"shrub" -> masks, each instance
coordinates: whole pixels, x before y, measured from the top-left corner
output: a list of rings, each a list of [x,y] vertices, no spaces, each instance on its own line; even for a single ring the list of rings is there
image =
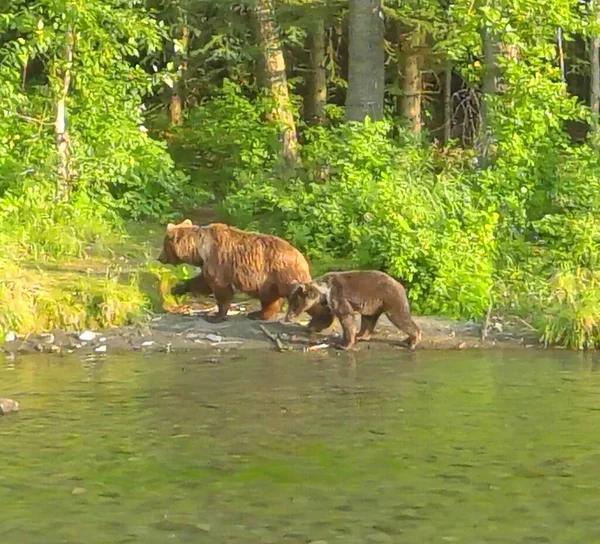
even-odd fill
[[[474,197],[470,176],[459,174],[458,167],[452,160],[440,159],[435,148],[425,148],[404,135],[397,139],[390,138],[391,125],[385,122],[362,125],[347,124],[332,129],[316,128],[305,131],[306,143],[303,149],[303,168],[292,178],[284,180],[256,171],[235,171],[240,189],[226,197],[224,206],[237,222],[254,227],[258,221],[266,228],[281,234],[313,258],[331,257],[352,258],[357,266],[383,269],[407,282],[411,289],[411,299],[417,311],[439,313],[453,317],[483,315],[489,304],[495,252],[494,230],[498,217],[494,211],[480,207]],[[326,180],[319,180],[314,173],[328,171]],[[466,162],[461,155],[456,162]]]

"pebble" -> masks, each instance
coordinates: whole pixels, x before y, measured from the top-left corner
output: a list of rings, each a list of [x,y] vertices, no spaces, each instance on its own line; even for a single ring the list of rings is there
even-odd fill
[[[15,332],[13,331],[8,331],[5,336],[4,339],[5,342],[13,342],[17,340],[17,336]]]
[[[96,334],[92,331],[86,330],[81,333],[78,338],[82,341],[91,341],[95,339],[96,338]]]
[[[222,337],[221,336],[209,333],[205,335],[205,338],[212,342],[217,342],[217,343],[222,341]]]
[[[154,341],[144,341],[143,343],[142,341],[141,347],[149,347],[153,345],[154,343]]]
[[[99,340],[99,342],[106,342],[107,338],[105,337],[100,337]]]
[[[0,398],[0,415],[4,415],[11,412],[15,412],[19,411],[20,407],[20,403],[11,399],[5,398]]]
[[[94,351],[99,353],[103,353],[107,351],[107,347],[106,344],[105,344],[98,346]]]

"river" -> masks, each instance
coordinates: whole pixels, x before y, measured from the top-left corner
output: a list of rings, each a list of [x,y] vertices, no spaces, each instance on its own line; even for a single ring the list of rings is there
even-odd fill
[[[215,353],[110,355],[93,359],[38,355],[0,363],[0,395],[20,400],[21,412],[0,417],[1,471],[0,537],[7,543],[159,543],[172,542],[260,544],[355,543],[578,543],[600,541],[600,358],[561,351],[517,350],[415,351],[393,349],[374,352],[301,354],[248,350],[216,357]]]

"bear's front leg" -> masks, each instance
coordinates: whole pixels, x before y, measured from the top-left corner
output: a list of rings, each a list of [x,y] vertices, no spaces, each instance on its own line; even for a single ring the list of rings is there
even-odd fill
[[[234,294],[232,286],[228,286],[215,289],[213,289],[215,297],[217,302],[218,310],[216,314],[206,316],[206,321],[213,323],[218,323],[226,320],[229,309],[230,309]]]
[[[178,283],[171,289],[171,295],[180,296],[189,293],[193,295],[202,295],[207,296],[214,294],[202,272],[199,274],[189,279]]]
[[[328,306],[325,304],[317,304],[307,310],[307,314],[311,316],[311,320],[307,326],[309,333],[318,333],[328,328],[332,325],[335,318]]]
[[[349,313],[338,317],[342,326],[343,332],[343,342],[340,346],[341,349],[346,350],[350,350],[354,348],[356,342],[355,321],[353,313]]]

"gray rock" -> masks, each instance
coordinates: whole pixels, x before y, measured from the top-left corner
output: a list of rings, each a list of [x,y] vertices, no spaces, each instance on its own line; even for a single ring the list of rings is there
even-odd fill
[[[11,399],[5,398],[0,398],[0,415],[4,415],[11,412],[15,412],[19,411],[20,407],[19,402]]]

